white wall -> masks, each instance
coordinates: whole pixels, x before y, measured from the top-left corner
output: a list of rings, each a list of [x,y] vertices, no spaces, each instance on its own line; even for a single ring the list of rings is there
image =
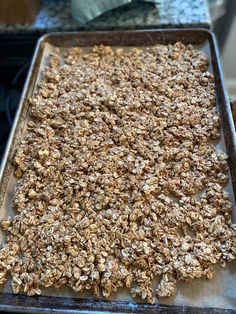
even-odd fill
[[[231,27],[225,46],[223,50],[221,60],[222,58],[222,63],[224,75],[226,83],[226,87],[227,87],[230,98],[236,100],[236,17],[234,17],[234,20]]]

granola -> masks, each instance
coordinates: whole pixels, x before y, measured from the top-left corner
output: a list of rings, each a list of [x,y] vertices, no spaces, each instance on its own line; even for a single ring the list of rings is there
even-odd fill
[[[209,142],[219,138],[220,119],[217,113],[213,77],[207,70],[209,61],[205,54],[179,42],[172,45],[159,45],[149,48],[113,49],[107,46],[94,46],[89,52],[78,48],[69,49],[63,56],[64,64],[60,61],[62,57],[57,49],[50,57],[49,65],[35,95],[30,100],[30,119],[27,133],[15,155],[15,176],[19,179],[15,188],[14,207],[18,214],[2,220],[2,228],[7,234],[7,242],[0,252],[0,283],[5,283],[9,272],[14,293],[22,292],[29,295],[40,294],[42,288],[52,286],[56,288],[66,285],[76,291],[91,290],[95,298],[107,297],[121,287],[129,287],[133,297],[138,296],[150,303],[155,302],[155,297],[168,297],[176,294],[178,281],[190,281],[195,278],[211,279],[214,274],[214,264],[224,265],[236,257],[236,227],[231,220],[232,206],[222,184],[227,182],[227,155]],[[157,275],[160,279],[157,289],[153,290],[153,283],[158,281]]]

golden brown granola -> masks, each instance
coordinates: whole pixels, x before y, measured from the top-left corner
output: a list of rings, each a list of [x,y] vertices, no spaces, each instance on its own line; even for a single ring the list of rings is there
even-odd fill
[[[156,293],[158,297],[167,297],[176,293],[178,281],[190,281],[195,278],[213,278],[213,265],[218,263],[224,266],[226,261],[234,260],[236,252],[236,229],[231,220],[231,203],[222,186],[227,180],[227,155],[208,142],[219,137],[220,121],[217,113],[213,77],[208,71],[208,59],[203,53],[181,43],[171,45],[160,45],[143,49],[115,49],[105,46],[95,46],[88,53],[79,48],[69,49],[62,64],[60,54],[57,50],[51,56],[38,90],[30,101],[31,117],[28,127],[28,133],[18,149],[15,158],[15,175],[19,178],[15,190],[14,206],[18,214],[2,220],[2,227],[7,233],[7,243],[0,252],[0,283],[6,282],[8,271],[12,277],[12,288],[15,293],[40,294],[42,287],[67,285],[77,292],[90,288],[96,298],[109,296],[120,287],[129,287],[133,296],[139,296],[150,303],[154,302],[153,284],[157,275],[161,277]]]

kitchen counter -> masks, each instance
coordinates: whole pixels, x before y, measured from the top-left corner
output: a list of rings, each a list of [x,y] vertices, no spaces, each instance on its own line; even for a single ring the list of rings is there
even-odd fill
[[[171,27],[203,27],[210,28],[210,21],[208,7],[206,0],[160,0],[158,4],[137,1],[103,14],[85,25],[80,25],[71,17],[70,1],[58,0],[42,0],[41,8],[37,15],[35,22],[33,24],[17,25],[8,26],[0,23],[0,33],[42,33],[56,31],[94,30],[117,29],[133,29]]]

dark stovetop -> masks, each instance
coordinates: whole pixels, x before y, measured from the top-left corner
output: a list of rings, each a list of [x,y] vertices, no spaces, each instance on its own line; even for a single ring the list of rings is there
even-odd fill
[[[30,36],[20,35],[7,35],[1,34],[0,37],[0,164],[2,158],[14,118],[19,102],[26,78],[30,66],[36,43],[38,39],[39,35]]]
[[[0,35],[0,161],[1,161],[8,137],[19,102],[28,70],[29,68],[38,36],[36,35],[32,36],[16,35]]]

